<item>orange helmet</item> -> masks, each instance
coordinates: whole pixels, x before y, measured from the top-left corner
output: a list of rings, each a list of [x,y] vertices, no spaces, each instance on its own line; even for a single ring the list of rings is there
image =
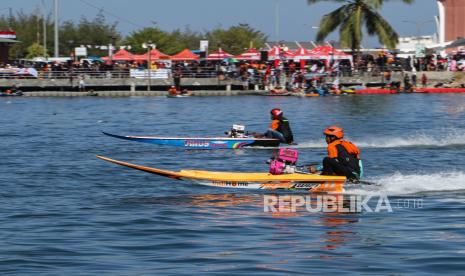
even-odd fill
[[[275,117],[279,117],[279,116],[283,115],[283,111],[282,110],[278,108],[275,108],[270,111],[271,115]]]
[[[342,139],[344,136],[344,132],[342,128],[335,126],[331,126],[327,128],[326,128],[323,133],[328,136],[333,136],[339,139]]]

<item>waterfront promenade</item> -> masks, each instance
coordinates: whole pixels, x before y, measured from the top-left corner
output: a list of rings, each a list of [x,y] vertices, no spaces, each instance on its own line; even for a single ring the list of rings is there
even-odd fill
[[[105,95],[114,96],[128,96],[132,95],[141,96],[163,96],[173,83],[172,79],[154,79],[150,80],[150,89],[146,89],[149,83],[147,79],[123,78],[84,78],[86,91],[92,90],[98,92],[101,96]],[[27,95],[32,96],[74,96],[83,95],[86,93],[78,92],[78,80],[60,79],[0,79],[0,89],[3,90],[15,85]],[[215,78],[183,78],[181,82],[182,87],[194,92],[194,94],[201,95],[234,95],[238,93],[245,94],[255,91],[269,90],[265,86],[259,85],[249,84],[249,91],[242,91],[243,87],[240,79],[230,79],[222,80]],[[428,76],[428,86],[431,87],[438,83],[446,83],[463,84],[465,80],[465,73],[461,72],[455,72],[442,71],[438,72],[417,72],[418,77],[424,73]],[[352,76],[350,77],[339,77],[339,81],[341,85],[348,85],[378,86],[385,82],[383,76]],[[391,81],[398,81],[402,82],[404,74],[413,74],[410,72],[395,72],[392,76]],[[336,78],[334,77],[327,77],[325,82],[332,83]],[[280,83],[284,83],[289,80],[284,78]]]

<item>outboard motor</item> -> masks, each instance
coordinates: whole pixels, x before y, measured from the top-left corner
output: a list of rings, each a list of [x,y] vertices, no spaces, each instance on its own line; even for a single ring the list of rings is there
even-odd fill
[[[228,134],[230,137],[235,138],[243,138],[247,137],[247,135],[245,131],[245,127],[246,126],[242,125],[233,124],[233,125],[230,132]]]
[[[283,148],[276,152],[270,163],[269,172],[274,175],[277,175],[291,173],[295,173],[296,169],[296,165],[298,158],[298,151],[290,148]]]

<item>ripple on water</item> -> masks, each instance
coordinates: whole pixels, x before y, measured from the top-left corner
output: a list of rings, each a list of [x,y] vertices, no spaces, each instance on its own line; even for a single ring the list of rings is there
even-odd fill
[[[464,95],[387,95],[389,96],[325,97],[316,99],[249,97],[195,97],[182,101],[151,97],[90,99],[31,98],[15,99],[8,103],[0,98],[2,108],[0,140],[3,150],[0,154],[0,226],[3,242],[0,257],[0,273],[5,274],[40,274],[73,275],[106,274],[110,275],[185,274],[320,274],[347,272],[354,274],[411,274],[442,273],[457,274],[465,269],[464,241],[465,161],[456,157],[465,154],[462,131],[456,127],[465,117],[457,107]],[[291,121],[302,163],[318,161],[326,154],[320,130],[331,124],[341,125],[350,139],[361,147],[367,179],[380,185],[371,187],[352,187],[348,194],[377,197],[385,194],[391,202],[392,212],[364,212],[351,213],[309,212],[302,208],[295,212],[266,213],[263,207],[265,195],[302,195],[302,193],[275,193],[256,191],[240,191],[196,186],[109,164],[95,158],[96,153],[139,164],[176,170],[186,168],[231,171],[262,171],[267,169],[265,162],[274,151],[269,149],[230,151],[194,151],[122,141],[101,135],[101,130],[119,134],[182,136],[219,136],[234,123],[244,123],[249,131],[264,131],[269,123],[269,109],[281,107]]]

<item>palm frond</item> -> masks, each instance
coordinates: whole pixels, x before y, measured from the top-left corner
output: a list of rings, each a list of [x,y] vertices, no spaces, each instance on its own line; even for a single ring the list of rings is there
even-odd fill
[[[345,21],[341,24],[340,31],[340,41],[345,47],[349,47],[353,50],[357,50],[360,48],[361,42],[363,38],[362,30],[363,16],[363,10],[361,6],[357,6],[354,4],[351,8],[351,12],[350,16],[347,16]]]
[[[347,2],[347,0],[307,0],[307,4],[310,5],[315,4],[321,2],[330,2],[328,1],[335,2]]]
[[[350,17],[348,17],[341,25],[339,34],[340,38],[339,37],[340,42],[343,47],[351,48],[352,50],[356,48],[355,46],[354,35],[352,25],[353,27],[352,22]]]
[[[372,36],[377,35],[380,43],[384,44],[390,49],[394,49],[398,41],[398,35],[396,31],[392,27],[378,12],[371,10],[366,10],[364,14],[364,19],[366,26],[368,34]]]
[[[309,5],[321,2],[333,2],[346,3],[331,13],[324,15],[320,22],[319,30],[316,38],[318,42],[322,42],[327,36],[339,27],[340,40],[343,45],[355,50],[359,49],[363,38],[362,27],[365,23],[369,35],[372,36],[376,35],[381,43],[385,45],[389,48],[394,48],[398,41],[398,35],[391,26],[378,12],[383,4],[391,0],[306,0]],[[407,4],[411,4],[415,0],[400,0]]]
[[[319,30],[317,34],[317,39],[316,37],[317,42],[321,42],[332,32],[337,29],[347,16],[349,8],[349,5],[345,5],[341,7],[330,13],[325,15],[321,20],[319,26]]]

